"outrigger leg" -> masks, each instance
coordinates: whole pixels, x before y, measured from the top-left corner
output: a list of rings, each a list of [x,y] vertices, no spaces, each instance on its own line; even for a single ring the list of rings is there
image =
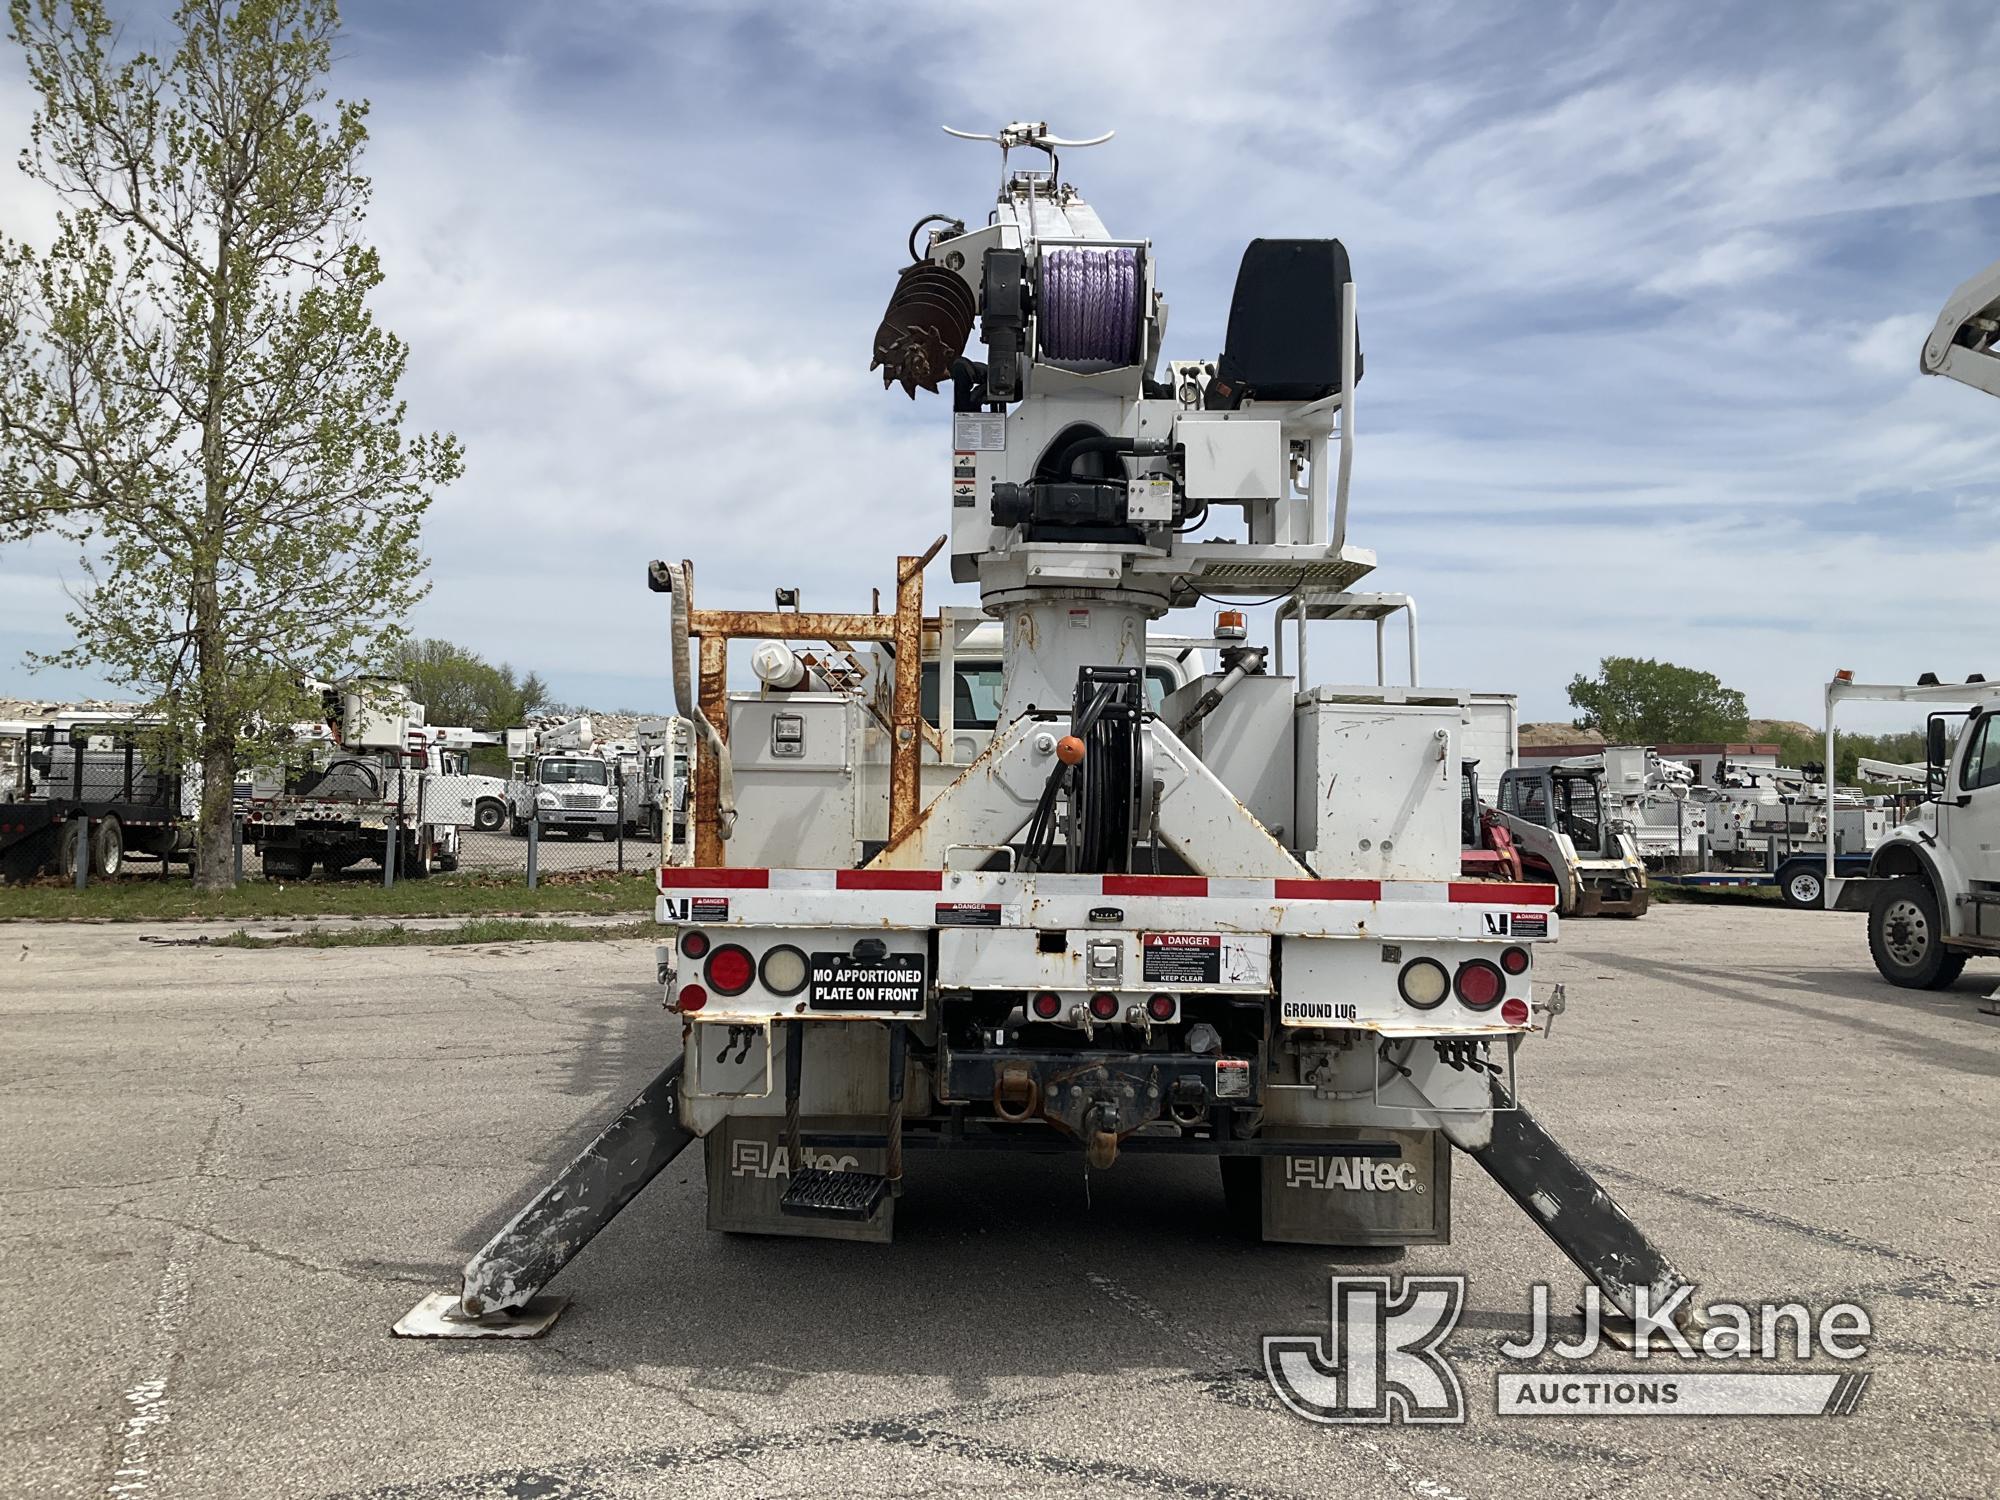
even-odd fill
[[[1494,1080],[1491,1140],[1484,1146],[1468,1152],[1564,1253],[1596,1284],[1620,1313],[1631,1319],[1643,1288],[1648,1311],[1659,1316],[1670,1306],[1674,1292],[1689,1283],[1580,1163]]]
[[[697,1137],[679,1122],[679,1100],[684,1057],[676,1057],[608,1126],[466,1264],[460,1293],[431,1293],[394,1325],[393,1333],[404,1337],[529,1338],[545,1333],[566,1305],[566,1297],[540,1295],[541,1289],[669,1163]]]

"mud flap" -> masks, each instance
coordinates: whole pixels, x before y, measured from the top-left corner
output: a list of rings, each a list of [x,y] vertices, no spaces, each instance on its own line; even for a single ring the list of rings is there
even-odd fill
[[[427,1297],[393,1328],[402,1337],[521,1337],[524,1324],[544,1332],[562,1307],[560,1300],[535,1295],[670,1162],[695,1138],[678,1120],[684,1057],[676,1057],[609,1125],[467,1263],[458,1299],[444,1293]]]
[[[1665,1306],[1676,1288],[1688,1283],[1593,1177],[1539,1123],[1527,1109],[1507,1097],[1495,1081],[1491,1138],[1482,1148],[1467,1151],[1582,1272],[1601,1288],[1608,1300],[1629,1317],[1634,1312],[1636,1291],[1646,1287],[1651,1310]]]
[[[704,1139],[708,1195],[707,1227],[714,1231],[889,1243],[893,1236],[895,1198],[885,1193],[867,1218],[853,1219],[786,1213],[779,1207],[789,1182],[781,1117],[735,1115],[725,1118]],[[803,1149],[804,1165],[832,1172],[879,1174],[886,1172],[886,1151],[879,1147],[807,1147]],[[801,1130],[807,1139],[818,1133],[866,1135],[879,1140],[886,1126],[882,1117],[806,1117]]]
[[[1262,1158],[1261,1237],[1267,1242],[1363,1247],[1449,1243],[1451,1149],[1440,1132],[1434,1130],[1316,1129],[1289,1126],[1285,1134],[1303,1139],[1394,1141],[1402,1150],[1397,1158],[1273,1156]]]

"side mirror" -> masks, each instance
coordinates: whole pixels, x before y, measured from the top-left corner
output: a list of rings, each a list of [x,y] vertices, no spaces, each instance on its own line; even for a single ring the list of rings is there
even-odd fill
[[[1926,755],[1928,767],[1941,770],[1946,765],[1948,749],[1945,725],[1942,717],[1932,716],[1927,723]]]

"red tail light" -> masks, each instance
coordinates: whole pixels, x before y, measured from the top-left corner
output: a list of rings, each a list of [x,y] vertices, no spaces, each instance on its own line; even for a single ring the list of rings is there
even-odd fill
[[[1100,1021],[1110,1021],[1118,1015],[1118,1001],[1116,995],[1101,993],[1092,996],[1089,1002],[1089,1010],[1093,1017]]]
[[[1032,1013],[1039,1019],[1050,1020],[1057,1016],[1061,1008],[1061,1002],[1058,996],[1052,993],[1039,993],[1034,996],[1031,1002]]]
[[[691,959],[698,960],[705,956],[710,948],[710,939],[704,932],[691,931],[683,934],[680,943],[680,949],[683,955]]]
[[[1528,971],[1532,960],[1528,949],[1515,946],[1503,949],[1499,959],[1500,964],[1507,974],[1518,976]]]
[[[1505,1024],[1512,1026],[1522,1026],[1528,1024],[1530,1009],[1528,1002],[1518,997],[1506,999],[1501,1008],[1501,1018]]]
[[[690,984],[682,988],[679,995],[676,1009],[683,1013],[699,1012],[706,1004],[708,998],[706,990],[699,986]]]
[[[747,950],[735,944],[727,944],[715,949],[709,956],[705,970],[706,981],[713,992],[726,997],[740,995],[750,987],[756,972],[755,962]]]
[[[1487,960],[1472,960],[1460,965],[1456,973],[1455,988],[1459,999],[1467,1008],[1476,1011],[1489,1010],[1502,1000],[1505,987],[1505,977],[1497,966]]]
[[[1157,1022],[1167,1022],[1173,1018],[1176,1008],[1175,997],[1169,994],[1155,994],[1147,1001],[1147,1011],[1151,1019]]]

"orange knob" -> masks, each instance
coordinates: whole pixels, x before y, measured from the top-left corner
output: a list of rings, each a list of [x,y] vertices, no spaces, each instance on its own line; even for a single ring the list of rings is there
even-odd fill
[[[1061,738],[1056,744],[1056,755],[1061,763],[1073,766],[1079,764],[1085,757],[1085,742],[1077,736],[1069,735]]]

